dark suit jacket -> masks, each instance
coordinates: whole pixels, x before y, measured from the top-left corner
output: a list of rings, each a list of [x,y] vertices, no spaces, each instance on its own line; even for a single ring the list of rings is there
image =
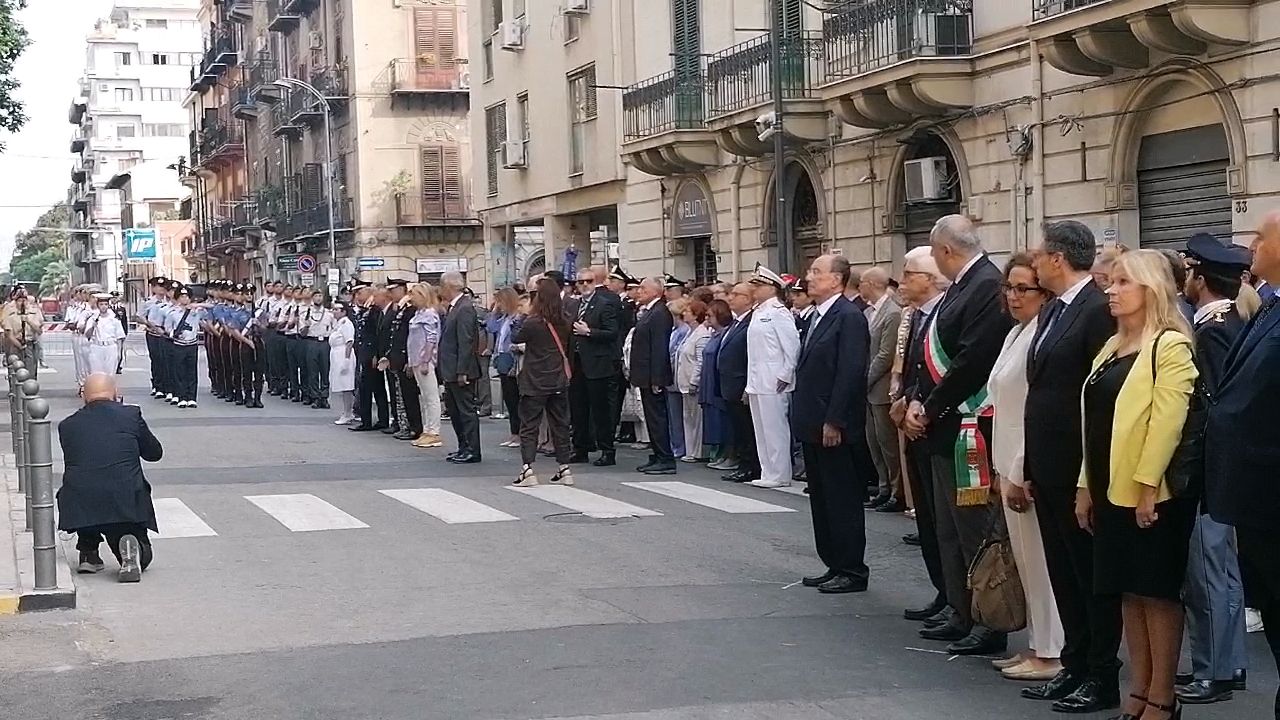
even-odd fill
[[[667,307],[665,300],[659,299],[650,310],[638,318],[631,344],[630,371],[631,384],[643,389],[649,389],[656,386],[665,388],[673,383],[673,371],[669,347],[670,336],[674,326],[674,321]]]
[[[381,323],[382,311],[379,306],[374,305],[368,308],[360,310],[355,324],[357,332],[355,342],[355,347],[367,356],[374,356],[377,350],[378,332]]]
[[[747,332],[754,313],[750,310],[741,320],[730,326],[721,341],[717,362],[721,398],[728,402],[735,403],[741,402],[746,391],[748,354]]]
[[[1222,312],[1212,313],[1194,328],[1195,350],[1195,362],[1199,375],[1198,384],[1208,396],[1216,395],[1221,384],[1226,362],[1231,349],[1244,327],[1244,322],[1240,317],[1237,307],[1233,303]]]
[[[1274,419],[1276,397],[1280,397],[1280,328],[1280,307],[1274,307],[1274,298],[1241,332],[1227,357],[1216,395],[1211,397],[1205,435],[1207,503],[1213,518],[1221,523],[1272,531],[1280,524],[1280,486],[1275,473],[1280,464],[1280,425]]]
[[[110,401],[96,401],[83,407],[58,425],[58,434],[64,457],[63,484],[58,492],[59,528],[66,531],[116,523],[137,523],[157,532],[155,515],[150,493],[151,489],[144,476],[141,461],[159,462],[163,453],[162,446],[149,429],[139,408]]]
[[[823,424],[829,424],[841,430],[846,445],[865,440],[867,369],[869,358],[869,331],[865,314],[846,298],[839,297],[821,320],[808,331],[813,335],[801,349],[796,372],[796,381],[791,402],[790,424],[795,438],[804,443],[821,444]]]
[[[599,286],[592,295],[584,301],[579,300],[579,307],[574,308],[574,315],[570,323],[577,321],[578,312],[582,311],[582,320],[592,330],[588,336],[573,335],[573,352],[578,356],[585,379],[603,379],[613,377],[617,371],[621,348],[619,342],[619,315],[621,311],[621,302],[617,295],[607,288]]]
[[[380,307],[377,308],[377,314],[372,316],[376,318],[375,333],[375,349],[376,357],[381,358],[388,357],[392,344],[392,322],[396,315],[396,308],[394,302],[384,310]]]
[[[943,349],[951,360],[950,370],[935,384],[928,372],[916,376],[916,385],[910,397],[923,403],[929,422],[926,440],[932,452],[950,452],[959,433],[960,415],[955,409],[985,386],[992,368],[1002,349],[1011,321],[1001,308],[1001,291],[1002,273],[984,256],[952,285],[935,310],[938,335]]]
[[[1115,331],[1115,322],[1109,310],[1106,294],[1094,283],[1089,282],[1046,331],[1044,322],[1051,305],[1046,305],[1040,317],[1036,336],[1028,356],[1028,392],[1025,410],[1025,475],[1036,484],[1056,488],[1072,488],[1078,483],[1083,455],[1080,395],[1096,355]],[[1034,350],[1037,341],[1040,345],[1039,353]]]
[[[438,347],[438,365],[441,377],[448,383],[455,382],[458,375],[465,375],[471,382],[480,378],[480,368],[478,355],[476,350],[479,330],[477,314],[471,299],[464,294],[446,314],[442,328],[440,343]]]
[[[410,303],[401,308],[393,308],[393,312],[389,313],[391,318],[389,330],[389,342],[386,355],[392,368],[398,372],[402,371],[407,363],[407,344],[410,326],[410,321],[416,312],[416,308]]]

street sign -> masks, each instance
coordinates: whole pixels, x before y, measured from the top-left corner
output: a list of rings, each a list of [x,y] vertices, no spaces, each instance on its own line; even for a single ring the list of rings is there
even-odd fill
[[[299,272],[306,273],[315,273],[317,261],[313,255],[303,254],[296,257],[296,267]]]
[[[299,254],[279,254],[276,258],[276,268],[283,271],[292,271],[298,269],[298,264]]]
[[[315,277],[314,273],[301,273],[301,284],[305,286],[312,286],[315,281]]]
[[[127,259],[131,261],[154,261],[157,256],[156,230],[151,228],[130,228],[123,231]]]
[[[358,268],[363,269],[379,269],[385,267],[385,259],[381,257],[360,257],[357,261]]]
[[[328,284],[328,294],[329,298],[334,299],[338,298],[339,290],[339,286],[336,284]]]
[[[327,272],[327,280],[330,285],[336,285],[340,280],[340,271],[336,268],[330,268]]]
[[[418,274],[429,274],[449,272],[453,271],[460,272],[467,272],[468,268],[467,260],[464,258],[417,258],[415,261],[415,269]]]

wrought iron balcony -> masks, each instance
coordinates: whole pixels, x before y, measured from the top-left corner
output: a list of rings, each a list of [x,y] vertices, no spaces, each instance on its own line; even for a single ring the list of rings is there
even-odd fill
[[[87,142],[85,137],[79,132],[73,134],[70,143],[70,152],[73,154],[81,153],[85,148]]]
[[[242,125],[225,110],[205,122],[199,133],[200,143],[200,164],[206,166],[219,166],[232,157],[242,156],[244,152],[244,135]]]
[[[333,101],[346,100],[350,95],[346,69],[338,66],[329,66],[312,70],[308,82],[312,85],[328,100]]]
[[[329,207],[325,200],[294,213],[290,221],[294,223],[295,238],[300,238],[327,235],[329,228]],[[352,215],[352,199],[345,197],[337,197],[334,201],[334,208],[333,227],[335,231],[351,230],[353,226]]]
[[[260,226],[269,228],[275,226],[281,216],[285,214],[285,194],[283,186],[277,185],[269,185],[258,190],[255,195],[254,214],[256,223]]]
[[[773,44],[769,35],[762,35],[712,55],[706,65],[706,78],[708,90],[708,118],[715,118],[762,105],[773,99]],[[784,99],[800,99],[813,97],[815,88],[824,80],[823,57],[823,41],[821,33],[797,33],[781,38],[780,47],[782,62],[782,94]]]
[[[73,183],[78,184],[84,182],[86,178],[86,172],[84,168],[77,163],[72,166],[71,171],[71,179]]]
[[[941,57],[969,55],[972,47],[972,0],[876,0],[862,4],[855,4],[823,20],[823,35],[827,80],[855,77],[898,62],[920,57]]]
[[[199,130],[193,130],[189,132],[189,138],[188,167],[194,170],[202,164],[201,159],[202,154],[200,134]]]
[[[268,29],[275,32],[286,33],[290,32],[297,27],[301,19],[301,14],[288,7],[290,1],[284,0],[282,7],[282,0],[266,0],[267,9]]]
[[[704,111],[707,86],[703,69],[699,67],[691,71],[674,70],[640,82],[628,88],[623,94],[624,126],[624,139],[629,140],[642,138],[677,130],[703,128],[705,123]]]
[[[248,196],[235,199],[232,204],[232,221],[234,230],[239,234],[250,228],[257,229],[257,202],[255,198]]]
[[[283,0],[283,10],[293,12],[301,15],[305,15],[316,9],[320,4],[320,0]]]
[[[256,118],[258,114],[258,109],[247,83],[239,82],[230,87],[231,105],[231,111],[234,117],[244,120],[251,120]]]
[[[1033,19],[1037,20],[1061,14],[1079,8],[1108,1],[1106,0],[1032,0]]]
[[[272,111],[273,121],[273,135],[279,137],[283,136],[296,137],[300,136],[304,130],[304,126],[294,120],[291,103],[286,101],[276,104]],[[289,93],[286,98],[290,97],[294,93]]]
[[[466,93],[470,87],[469,72],[464,65],[454,65],[446,67],[432,67],[414,59],[398,59],[391,62],[391,92],[402,94]]]
[[[243,243],[243,237],[235,232],[234,223],[229,219],[217,219],[202,233],[206,238],[207,246],[210,252],[226,249],[234,245]]]
[[[227,19],[236,22],[246,23],[253,21],[253,0],[226,0],[225,5],[226,9],[225,12]]]
[[[420,193],[395,195],[395,203],[397,226],[404,227],[451,226],[480,225],[480,220],[468,206],[464,195],[460,190],[447,197],[441,197],[438,193],[430,197]]]

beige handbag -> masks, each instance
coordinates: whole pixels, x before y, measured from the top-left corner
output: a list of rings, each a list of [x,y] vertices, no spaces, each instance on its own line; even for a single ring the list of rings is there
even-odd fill
[[[998,519],[993,519],[992,530],[978,552],[968,572],[968,586],[972,593],[972,612],[975,622],[996,631],[1008,633],[1022,630],[1027,624],[1026,598],[1007,533]],[[997,518],[1001,511],[996,507]]]

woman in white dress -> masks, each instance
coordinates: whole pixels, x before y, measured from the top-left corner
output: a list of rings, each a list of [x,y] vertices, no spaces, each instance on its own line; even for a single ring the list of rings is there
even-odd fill
[[[334,421],[338,425],[346,425],[352,422],[354,418],[353,412],[356,368],[356,359],[354,350],[355,330],[354,325],[348,314],[347,307],[340,303],[335,303],[331,311],[335,321],[334,329],[329,333],[330,356],[329,373],[329,383],[330,393],[335,397],[334,404],[342,408],[340,416]]]
[[[1021,252],[1011,258],[1005,268],[1003,288],[1005,305],[1016,323],[1008,335],[988,382],[988,393],[994,409],[992,457],[1005,507],[1005,517],[1015,561],[1026,595],[1029,651],[994,663],[1009,680],[1042,681],[1053,678],[1061,669],[1060,656],[1065,639],[1048,573],[1043,543],[1031,494],[1025,487],[1023,465],[1025,444],[1024,421],[1028,382],[1026,373],[1028,356],[1036,334],[1038,315],[1048,298],[1047,290],[1041,289],[1029,255]]]
[[[99,293],[94,296],[97,308],[85,317],[84,334],[86,341],[87,374],[101,374],[115,375],[119,364],[126,336],[124,329],[117,317],[110,307],[111,294]]]

